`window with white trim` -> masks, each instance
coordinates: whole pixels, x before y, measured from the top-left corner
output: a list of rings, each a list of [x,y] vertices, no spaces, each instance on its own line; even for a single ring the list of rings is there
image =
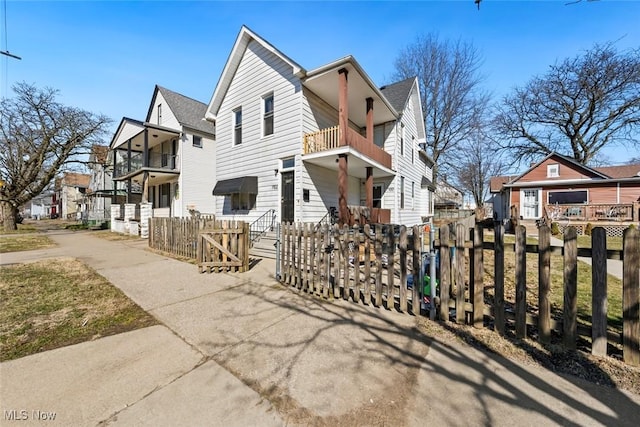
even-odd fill
[[[415,148],[415,138],[416,137],[412,136],[411,141],[411,163],[414,164]]]
[[[272,135],[274,132],[274,96],[272,92],[262,98],[262,113],[263,117],[262,122],[262,135],[265,136]]]
[[[238,145],[242,143],[242,107],[233,110],[233,118],[234,130],[233,141],[234,145]]]
[[[405,205],[405,178],[403,177],[401,177],[400,186],[400,209],[404,209]]]
[[[415,204],[414,205],[415,195],[415,182],[412,181],[411,186],[411,205],[412,209],[414,208]]]
[[[384,189],[383,184],[374,184],[373,187],[373,208],[381,208],[382,206],[382,199],[384,191]]]
[[[548,178],[552,178],[559,177],[559,165],[557,164],[551,164],[547,165],[547,176]]]
[[[404,139],[405,133],[404,124],[401,123],[400,142],[400,154],[403,155],[404,155]]]
[[[162,122],[162,104],[158,104],[157,109],[157,123],[159,126]]]

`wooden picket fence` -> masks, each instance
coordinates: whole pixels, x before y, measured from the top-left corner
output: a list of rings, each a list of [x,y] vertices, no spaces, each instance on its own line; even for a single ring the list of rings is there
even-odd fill
[[[452,240],[448,227],[441,228],[439,239],[434,242],[439,254],[438,284],[439,290],[436,300],[440,320],[449,322],[452,312],[456,323],[468,323],[478,327],[491,324],[502,335],[513,325],[517,339],[527,336],[527,325],[533,326],[541,343],[550,343],[552,329],[560,334],[565,347],[575,350],[578,336],[586,337],[592,341],[592,354],[606,355],[607,342],[622,343],[624,362],[640,366],[640,233],[634,228],[625,231],[622,251],[607,250],[605,231],[599,227],[593,230],[592,249],[578,249],[575,229],[569,228],[565,234],[564,247],[551,247],[549,227],[540,227],[538,245],[526,245],[526,228],[518,225],[515,244],[504,244],[504,227],[496,225],[494,242],[484,242],[484,233],[480,225],[470,230],[458,223]],[[340,298],[420,315],[419,277],[424,248],[419,227],[366,226],[362,228],[316,227],[312,224],[283,224],[281,228],[280,279],[282,283],[305,292],[328,298]],[[607,295],[605,269],[607,258],[623,260],[623,337],[607,329]],[[592,258],[592,327],[577,324],[577,256]],[[552,254],[564,256],[564,306],[562,319],[551,319],[550,284],[550,258]],[[531,313],[526,302],[526,253],[538,253],[538,313]],[[484,250],[494,250],[494,298],[489,301],[484,282]],[[504,274],[514,274],[516,283],[515,302],[511,308],[504,301]],[[515,271],[504,271],[504,251],[515,251]]]
[[[149,229],[149,247],[164,252],[183,257],[193,259],[197,259],[197,242],[199,233],[203,230],[212,229],[216,221],[214,216],[199,216],[201,217],[178,218],[156,217],[150,218]]]
[[[240,221],[216,221],[211,229],[202,230],[198,236],[197,247],[197,259],[198,267],[200,272],[245,272],[249,270],[249,247],[250,227],[249,223]]]

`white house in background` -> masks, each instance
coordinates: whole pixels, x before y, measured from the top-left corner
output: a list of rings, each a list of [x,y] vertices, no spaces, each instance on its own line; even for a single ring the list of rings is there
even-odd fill
[[[145,121],[140,121],[128,118],[123,118],[109,146],[113,154],[114,191],[125,193],[124,202],[132,203],[147,202],[152,204],[153,216],[176,217],[185,217],[194,212],[211,213],[215,210],[214,199],[211,194],[212,186],[216,179],[215,146],[215,125],[205,119],[206,104],[156,85]]]
[[[88,204],[87,208],[88,214],[88,220],[94,222],[101,222],[109,219],[110,213],[111,200],[115,195],[113,191],[113,183],[112,179],[113,171],[113,163],[109,161],[109,147],[101,145],[93,145],[89,157],[88,166],[90,173],[90,180],[88,189],[86,194]]]
[[[432,161],[423,150],[425,134],[417,79],[413,78],[378,88],[351,55],[312,70],[305,69],[246,27],[242,27],[206,111],[206,118],[216,124],[216,143],[215,166],[217,181],[213,190],[216,216],[251,221],[270,211],[279,221],[318,222],[330,211],[336,211],[340,223],[353,222],[355,212],[364,212],[367,221],[411,225],[420,223],[433,214]],[[213,184],[214,180],[200,178],[200,185]]]

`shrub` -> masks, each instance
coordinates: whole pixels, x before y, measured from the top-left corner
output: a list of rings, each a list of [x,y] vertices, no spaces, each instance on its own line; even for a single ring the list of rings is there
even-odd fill
[[[636,229],[637,228],[635,224],[630,224],[628,228],[632,229]]]
[[[551,231],[552,235],[558,235],[560,234],[560,230],[559,226],[557,222],[552,222],[551,225]]]
[[[588,236],[591,236],[593,228],[593,227],[592,223],[587,223],[584,232],[584,234]]]

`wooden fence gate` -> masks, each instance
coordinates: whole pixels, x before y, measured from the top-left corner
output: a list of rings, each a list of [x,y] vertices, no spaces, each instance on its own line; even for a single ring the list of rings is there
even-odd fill
[[[199,233],[197,243],[197,258],[198,267],[200,272],[245,272],[249,270],[249,223],[238,221],[215,221],[210,229],[203,230]]]

